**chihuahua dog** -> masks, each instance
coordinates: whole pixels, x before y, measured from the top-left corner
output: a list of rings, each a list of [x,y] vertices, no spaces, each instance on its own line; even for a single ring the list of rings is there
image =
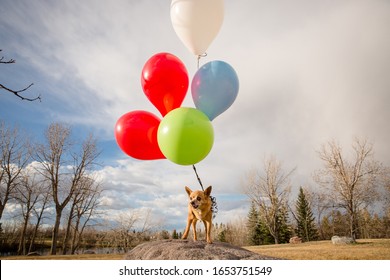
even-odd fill
[[[206,231],[206,242],[210,244],[212,243],[211,237],[212,217],[213,216],[212,209],[212,202],[210,196],[212,188],[210,185],[204,192],[199,190],[193,191],[186,186],[185,189],[189,197],[188,211],[187,224],[182,238],[187,239],[190,229],[190,227],[192,224],[193,236],[194,241],[198,240],[197,239],[196,224],[198,220],[203,221]]]

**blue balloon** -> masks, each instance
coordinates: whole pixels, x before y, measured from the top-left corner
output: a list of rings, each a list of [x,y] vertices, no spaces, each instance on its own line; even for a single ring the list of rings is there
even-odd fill
[[[225,111],[233,104],[237,96],[239,88],[239,81],[236,73],[232,66],[225,62],[221,61],[211,61],[202,66],[196,73],[193,78],[191,85],[192,98],[195,104],[196,108],[204,113],[212,120]]]

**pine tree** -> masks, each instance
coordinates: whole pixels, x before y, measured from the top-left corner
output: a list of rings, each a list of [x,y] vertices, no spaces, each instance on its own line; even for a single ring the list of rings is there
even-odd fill
[[[250,211],[249,209],[247,225],[248,233],[248,240],[250,245],[258,245],[262,244],[261,235],[260,223],[259,214],[254,201],[252,201]]]
[[[218,241],[223,242],[227,242],[226,235],[226,229],[223,229],[223,230],[219,232],[218,237]]]
[[[278,220],[279,224],[278,229],[279,243],[288,243],[291,236],[292,235],[290,227],[288,223],[288,212],[287,207],[282,207],[279,212],[278,215]]]
[[[260,215],[259,223],[260,237],[261,241],[261,245],[267,245],[276,243],[274,238],[271,234],[268,228],[266,223]]]
[[[275,240],[270,231],[268,227],[266,222],[259,211],[254,201],[252,201],[250,209],[248,215],[247,225],[248,233],[248,241],[250,245],[261,245],[274,244]],[[284,242],[286,238],[290,235],[289,230],[287,224],[286,216],[281,213],[277,215],[279,220],[278,223],[278,235],[282,236]],[[287,215],[287,211],[285,214]]]
[[[304,191],[302,187],[300,187],[298,198],[296,203],[297,221],[297,235],[305,242],[319,239],[318,238],[318,232],[314,220],[315,220],[309,204],[306,198]]]
[[[177,229],[174,229],[172,235],[172,239],[179,239],[179,236],[176,230]]]

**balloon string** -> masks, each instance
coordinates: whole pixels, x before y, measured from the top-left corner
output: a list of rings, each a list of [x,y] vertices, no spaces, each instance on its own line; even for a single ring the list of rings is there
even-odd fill
[[[195,165],[191,165],[193,166],[193,169],[196,175],[198,181],[201,187],[202,187],[202,191],[204,191],[203,185],[201,180],[197,172]]]
[[[213,219],[215,219],[216,215],[218,212],[218,207],[216,199],[216,197],[212,196],[210,196],[211,204],[211,210],[213,214]],[[204,191],[204,188],[200,178],[197,172],[195,165],[192,165],[199,183],[202,188],[202,191]]]
[[[202,191],[204,191],[203,185],[201,180],[197,172],[195,165],[192,165],[198,181],[201,187],[202,187]],[[199,69],[200,64],[200,60],[202,57],[206,57],[207,55],[207,53],[203,53],[205,54],[198,55],[197,58],[197,69]]]
[[[199,69],[200,63],[200,59],[207,56],[207,53],[203,53],[205,54],[198,55],[197,58],[197,69]]]

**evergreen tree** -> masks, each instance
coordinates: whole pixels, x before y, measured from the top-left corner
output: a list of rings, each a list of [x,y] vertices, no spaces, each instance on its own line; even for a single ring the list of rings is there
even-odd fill
[[[226,233],[226,229],[223,229],[223,230],[219,232],[218,237],[218,241],[223,242],[227,242]]]
[[[288,243],[291,236],[292,235],[290,227],[288,223],[288,211],[286,206],[282,207],[281,207],[279,212],[278,215],[278,229],[279,243]]]
[[[259,214],[254,201],[252,201],[250,211],[249,209],[247,225],[248,233],[248,240],[250,245],[258,245],[262,244],[261,232]]]
[[[274,244],[275,242],[274,238],[271,234],[268,228],[266,223],[261,216],[260,218],[259,216],[259,224],[261,245],[265,245]]]
[[[250,245],[256,245],[275,244],[275,237],[271,234],[264,217],[262,216],[260,212],[256,206],[256,204],[253,200],[248,214],[247,221],[248,237],[248,241]],[[281,207],[277,214],[276,233],[278,237],[278,243],[284,243],[289,242],[291,235],[291,230],[288,224],[288,212],[286,207]]]
[[[302,187],[300,187],[298,198],[296,203],[297,221],[297,235],[305,242],[319,239],[318,238],[318,232],[314,220],[315,220],[309,204],[306,198],[304,191]]]
[[[177,229],[174,229],[172,235],[172,239],[179,239],[179,236],[176,230]]]

